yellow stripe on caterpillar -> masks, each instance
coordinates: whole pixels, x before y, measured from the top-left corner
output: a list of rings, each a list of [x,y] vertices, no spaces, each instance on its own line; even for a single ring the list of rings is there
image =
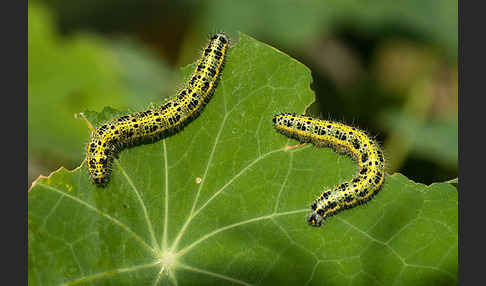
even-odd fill
[[[108,183],[110,176],[113,156],[124,148],[142,143],[152,142],[171,135],[182,129],[187,124],[198,116],[213,94],[223,67],[226,54],[229,44],[228,38],[225,34],[219,33],[211,37],[201,56],[195,70],[182,90],[173,98],[161,105],[144,111],[116,118],[104,123],[93,132],[87,147],[86,160],[91,181],[95,184],[102,187]]]
[[[351,180],[343,183],[330,189],[323,191],[311,205],[311,211],[307,220],[310,226],[321,226],[324,220],[332,216],[345,209],[351,208],[366,202],[372,198],[381,188],[383,184],[385,175],[385,160],[383,152],[378,143],[358,128],[349,126],[341,123],[324,120],[315,119],[311,117],[286,113],[273,116],[273,124],[277,131],[291,138],[297,139],[302,143],[311,143],[318,147],[330,147],[339,153],[343,153],[348,155],[357,162],[359,167],[357,175]]]

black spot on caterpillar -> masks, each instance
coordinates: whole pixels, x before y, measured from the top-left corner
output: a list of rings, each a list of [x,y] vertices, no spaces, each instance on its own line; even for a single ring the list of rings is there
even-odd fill
[[[332,216],[345,209],[351,208],[369,201],[381,188],[383,184],[385,175],[385,161],[383,152],[377,142],[368,136],[364,131],[339,123],[286,113],[274,116],[273,121],[274,127],[281,133],[287,136],[298,140],[302,143],[311,143],[318,147],[332,147],[336,152],[346,154],[359,163],[359,169],[356,176],[351,180],[330,189],[323,191],[311,205],[312,210],[307,219],[310,226],[321,226],[324,220]]]
[[[118,152],[127,147],[156,141],[176,133],[199,115],[203,108],[209,101],[215,89],[224,64],[225,57],[229,43],[228,37],[223,34],[215,34],[210,39],[203,52],[194,72],[190,77],[185,87],[173,98],[161,105],[144,111],[122,116],[101,124],[92,134],[86,150],[86,161],[91,181],[95,184],[102,187],[106,186],[110,177],[113,158]]]

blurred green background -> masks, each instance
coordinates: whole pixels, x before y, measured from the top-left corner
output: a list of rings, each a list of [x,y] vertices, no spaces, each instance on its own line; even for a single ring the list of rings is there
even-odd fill
[[[180,67],[195,61],[210,33],[225,31],[235,42],[240,31],[281,50],[302,62],[312,70],[313,86],[318,101],[307,110],[310,115],[337,120],[364,128],[382,143],[389,161],[389,173],[399,172],[416,181],[427,184],[457,178],[458,144],[458,78],[457,65],[458,43],[458,0],[375,0],[371,1],[349,0],[271,0],[263,1],[209,0],[205,1],[105,0],[29,0],[28,16],[28,185],[40,175],[46,175],[62,166],[72,170],[82,162],[89,132],[85,123],[74,115],[87,110],[100,111],[105,105],[124,110],[140,111],[153,102],[161,102],[163,98],[171,96],[183,85]]]

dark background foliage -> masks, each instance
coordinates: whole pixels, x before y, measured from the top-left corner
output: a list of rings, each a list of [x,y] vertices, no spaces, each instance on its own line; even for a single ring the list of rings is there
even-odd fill
[[[138,111],[173,94],[183,84],[179,68],[194,61],[210,33],[225,31],[236,42],[238,30],[286,52],[312,69],[313,85],[318,100],[306,111],[311,115],[338,120],[359,126],[376,135],[386,150],[390,173],[398,171],[416,181],[428,184],[457,177],[458,139],[457,97],[458,5],[457,0],[447,0],[301,1],[279,0],[257,1],[225,1],[83,0],[30,0],[29,5],[28,65],[29,73],[28,115],[29,141],[29,184],[40,174],[46,175],[61,166],[72,169],[82,162],[89,133],[83,121],[75,118],[75,114],[88,110],[100,111],[105,106]]]

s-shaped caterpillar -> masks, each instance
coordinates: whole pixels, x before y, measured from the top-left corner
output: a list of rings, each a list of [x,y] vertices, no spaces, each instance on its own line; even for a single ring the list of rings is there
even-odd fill
[[[274,127],[281,133],[287,136],[298,140],[303,143],[309,142],[313,144],[317,147],[332,147],[336,152],[347,154],[358,163],[359,167],[357,175],[351,180],[343,183],[330,189],[323,191],[311,205],[312,210],[307,219],[310,226],[321,226],[324,220],[332,216],[345,209],[351,208],[364,203],[371,199],[381,188],[383,184],[385,175],[385,160],[383,152],[377,142],[368,136],[365,132],[353,127],[348,126],[341,123],[316,119],[309,117],[285,113],[273,117]]]

